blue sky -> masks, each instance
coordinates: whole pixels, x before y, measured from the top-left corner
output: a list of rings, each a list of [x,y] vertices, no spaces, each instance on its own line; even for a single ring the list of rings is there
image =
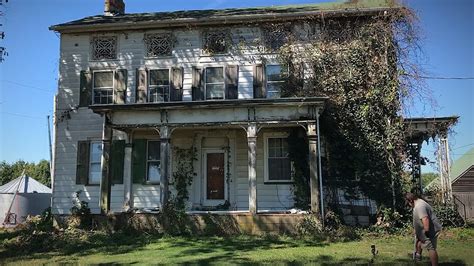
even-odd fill
[[[53,0],[11,0],[0,9],[5,15],[0,18],[1,30],[6,32],[6,37],[0,43],[7,48],[9,54],[4,62],[0,64],[0,161],[5,160],[11,162],[21,159],[34,162],[49,158],[47,124],[46,115],[52,115],[54,94],[57,88],[59,45],[59,38],[57,34],[48,30],[48,26],[81,18],[87,16],[101,14],[103,10],[103,0],[85,0],[75,1]],[[470,0],[418,0],[406,2],[418,13],[421,28],[422,46],[426,59],[423,66],[430,76],[451,77],[474,77],[474,2]],[[436,105],[417,103],[410,109],[409,116],[446,116],[457,115],[461,116],[460,121],[454,128],[455,133],[451,137],[452,157],[456,158],[474,146],[474,80],[427,80],[427,87],[431,89]],[[188,1],[182,0],[166,1],[144,0],[126,0],[126,13],[167,11],[172,10],[262,6],[324,2],[311,0],[240,0]],[[423,154],[429,156],[435,148],[431,144],[424,147]],[[431,171],[426,166],[423,171]]]

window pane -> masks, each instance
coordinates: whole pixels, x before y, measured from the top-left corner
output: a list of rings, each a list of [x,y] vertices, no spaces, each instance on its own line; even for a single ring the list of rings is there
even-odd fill
[[[283,79],[283,76],[281,70],[281,66],[279,65],[269,65],[266,67],[266,71],[267,81],[279,81]]]
[[[94,86],[95,88],[102,87],[113,87],[113,72],[111,71],[109,72],[94,72]]]
[[[101,179],[101,166],[100,162],[98,163],[93,163],[90,165],[89,182],[91,184],[99,184]]]
[[[153,182],[159,182],[160,180],[160,162],[149,162],[148,165],[148,171],[147,180]]]
[[[222,83],[224,82],[223,69],[222,67],[214,67],[212,68],[206,68],[206,83]]]
[[[269,158],[268,161],[269,174],[268,177],[269,180],[291,180],[291,167],[289,158]]]
[[[90,154],[90,160],[92,163],[97,162],[101,163],[102,148],[102,144],[97,142],[95,143],[91,143]]]
[[[149,102],[164,102],[169,100],[169,86],[157,86],[159,87],[150,88],[149,94],[150,96]]]
[[[150,85],[168,85],[170,84],[169,79],[169,70],[167,69],[163,69],[161,70],[151,70],[150,73]]]
[[[267,83],[267,98],[279,98],[281,93],[281,89],[283,85],[283,83],[281,82],[273,82],[271,83]]]
[[[206,85],[206,99],[224,99],[224,85],[222,84],[210,84]]]
[[[148,160],[160,160],[160,142],[158,141],[149,141],[148,144],[148,154],[147,156]]]

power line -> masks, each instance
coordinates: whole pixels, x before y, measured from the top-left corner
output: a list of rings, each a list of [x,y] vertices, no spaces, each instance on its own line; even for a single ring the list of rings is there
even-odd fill
[[[474,77],[452,77],[434,76],[420,76],[409,74],[403,74],[403,75],[412,77],[416,78],[429,79],[448,80],[474,80]]]
[[[6,112],[1,112],[1,114],[5,114],[15,116],[28,118],[35,119],[44,119],[44,117],[31,116],[29,115],[21,114]]]
[[[462,146],[453,148],[452,150],[456,150],[462,148],[474,145],[474,143],[472,143]]]
[[[23,87],[27,88],[31,88],[36,90],[50,93],[54,93],[53,91],[29,85],[19,83],[7,80],[1,80],[4,82],[12,84]]]

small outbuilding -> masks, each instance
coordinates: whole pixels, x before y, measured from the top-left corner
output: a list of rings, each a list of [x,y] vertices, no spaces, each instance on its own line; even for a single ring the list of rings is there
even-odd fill
[[[14,226],[25,221],[28,215],[39,215],[46,209],[50,207],[51,201],[52,190],[31,177],[23,175],[0,187],[0,227]]]
[[[457,160],[453,164],[451,170],[451,182],[452,190],[454,201],[458,208],[460,214],[468,221],[474,222],[474,148],[472,148]]]

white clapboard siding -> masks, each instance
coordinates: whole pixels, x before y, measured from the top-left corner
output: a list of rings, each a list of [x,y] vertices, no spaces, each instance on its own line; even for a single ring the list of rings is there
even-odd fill
[[[171,56],[162,58],[147,58],[145,50],[144,35],[148,33],[163,32],[163,30],[142,30],[113,33],[118,39],[117,60],[92,61],[90,57],[90,45],[93,34],[62,34],[60,43],[59,86],[57,96],[55,134],[55,155],[53,197],[53,213],[68,213],[71,206],[68,194],[78,190],[88,191],[89,207],[96,213],[99,211],[99,188],[95,186],[81,186],[75,185],[77,142],[81,140],[101,140],[103,119],[86,107],[77,108],[79,100],[80,71],[85,70],[116,69],[126,69],[128,73],[126,99],[126,103],[135,103],[136,68],[160,68],[183,67],[183,101],[192,101],[192,66],[201,67],[239,65],[238,88],[238,99],[249,99],[253,98],[253,65],[265,61],[269,64],[279,64],[276,55],[262,54],[262,33],[258,27],[231,27],[231,35],[234,43],[239,44],[230,50],[228,55],[214,56],[205,55],[202,50],[202,33],[196,29],[182,29],[174,31],[176,43]],[[235,162],[232,166],[233,181],[231,185],[232,203],[237,209],[248,209],[248,188],[247,141],[243,131],[236,131],[235,149],[232,153]],[[257,156],[257,198],[260,209],[275,209],[292,206],[291,185],[269,185],[263,183],[263,139],[259,134]],[[156,207],[159,203],[159,186],[151,186],[133,185],[134,207]],[[123,185],[116,185],[112,187],[111,205],[112,211],[120,211],[123,207]],[[296,29],[299,35],[306,35],[310,38],[311,28],[305,25]],[[176,141],[172,140],[172,145],[181,145]],[[195,195],[190,199],[198,199],[201,195]],[[305,71],[305,75],[310,75],[310,71]]]

